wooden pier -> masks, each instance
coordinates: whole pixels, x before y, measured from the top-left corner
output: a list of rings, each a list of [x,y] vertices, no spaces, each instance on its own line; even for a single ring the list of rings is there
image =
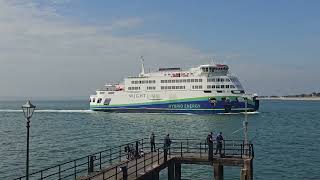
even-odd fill
[[[212,179],[219,180],[223,179],[225,166],[237,166],[242,168],[239,173],[241,180],[253,180],[253,166],[254,150],[252,144],[246,144],[241,140],[224,140],[221,155],[214,155],[215,144],[208,145],[205,141],[193,139],[173,139],[170,149],[164,149],[161,143],[156,144],[159,148],[154,152],[150,152],[150,147],[147,139],[141,139],[141,140],[133,142],[114,148],[103,151],[49,168],[31,174],[31,179],[51,179],[98,180],[158,180],[160,171],[167,170],[168,180],[181,180],[181,164],[195,164],[211,166],[214,176]],[[25,177],[20,177],[19,180],[25,179]],[[128,148],[131,147],[130,153],[128,152]]]

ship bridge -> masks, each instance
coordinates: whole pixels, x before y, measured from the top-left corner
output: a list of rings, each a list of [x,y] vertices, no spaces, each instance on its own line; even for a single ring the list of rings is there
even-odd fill
[[[199,70],[200,69],[202,73],[210,74],[214,73],[212,74],[227,74],[229,69],[230,68],[226,65],[222,64],[216,64],[212,65],[203,65],[199,66]]]

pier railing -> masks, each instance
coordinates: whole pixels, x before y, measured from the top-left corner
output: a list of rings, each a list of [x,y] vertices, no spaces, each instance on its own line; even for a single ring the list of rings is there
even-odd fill
[[[144,143],[144,139],[138,139],[140,140],[130,142],[125,144],[94,153],[72,160],[50,167],[29,174],[29,180],[53,180],[72,179],[76,179],[78,176],[85,175],[93,171],[104,168],[113,164],[118,163],[127,158],[127,148],[130,147],[135,146],[136,143],[138,143],[139,149],[143,148]],[[15,179],[13,180],[25,180],[27,176],[23,176]]]
[[[92,175],[87,179],[92,179],[97,176],[101,176],[103,180],[119,178],[123,176],[123,172],[120,168],[125,167],[128,176],[133,175],[138,176],[138,172],[141,171],[146,172],[146,169],[156,163],[159,164],[164,160],[164,156],[163,141],[156,142],[157,152],[151,152],[151,147],[148,139],[144,138],[115,147],[111,148],[76,159],[59,164],[33,173],[29,174],[29,180],[53,180],[72,179],[76,179],[81,176]],[[172,156],[176,157],[181,156],[181,157],[192,154],[200,157],[204,156],[208,156],[208,145],[205,140],[193,139],[172,139],[171,145],[167,152],[168,158]],[[241,158],[246,157],[254,157],[254,150],[252,144],[245,144],[243,140],[224,140],[221,153],[225,157]],[[22,176],[13,180],[25,180],[26,176]],[[214,143],[214,150],[216,144]]]

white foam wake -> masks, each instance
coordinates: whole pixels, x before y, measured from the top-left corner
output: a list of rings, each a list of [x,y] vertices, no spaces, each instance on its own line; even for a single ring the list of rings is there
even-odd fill
[[[46,113],[91,113],[94,111],[90,110],[61,110],[49,109],[45,109],[43,110],[35,110],[35,112],[41,113],[45,112]],[[22,112],[22,110],[10,109],[0,109],[0,112]]]

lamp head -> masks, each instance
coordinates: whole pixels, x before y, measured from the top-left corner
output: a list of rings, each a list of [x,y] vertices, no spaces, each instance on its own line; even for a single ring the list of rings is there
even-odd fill
[[[28,100],[26,104],[22,105],[22,108],[25,118],[29,119],[30,118],[31,118],[36,107],[35,105],[31,104],[30,100]]]

